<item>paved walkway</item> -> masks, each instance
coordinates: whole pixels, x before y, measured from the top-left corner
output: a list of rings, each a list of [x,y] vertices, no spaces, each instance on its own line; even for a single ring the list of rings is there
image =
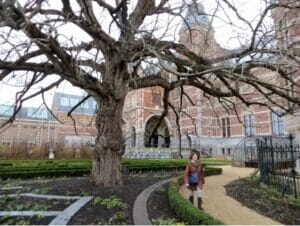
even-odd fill
[[[229,225],[279,225],[280,223],[269,218],[259,214],[252,210],[242,205],[234,199],[226,195],[226,192],[224,186],[234,180],[250,175],[255,170],[250,168],[240,168],[228,166],[222,166],[223,170],[222,175],[212,176],[207,177],[205,185],[203,189],[203,207],[205,211],[210,214],[214,217]],[[180,189],[181,194],[187,197],[187,190],[184,185]]]

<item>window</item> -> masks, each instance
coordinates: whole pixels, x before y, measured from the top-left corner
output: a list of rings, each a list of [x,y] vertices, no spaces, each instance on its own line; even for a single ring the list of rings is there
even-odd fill
[[[62,106],[69,106],[69,98],[65,97],[62,97],[60,100],[61,107]]]
[[[78,105],[79,100],[76,98],[71,98],[69,99],[70,101],[70,106],[72,107],[76,105],[77,103]]]
[[[0,107],[0,116],[11,116],[13,113],[13,108],[12,106],[2,105]]]
[[[44,119],[48,119],[48,114],[47,109],[43,108],[44,109],[40,108],[39,109],[37,108],[28,108],[27,113],[27,117],[30,118]]]
[[[254,114],[249,114],[244,116],[245,128],[245,135],[247,136],[251,136],[255,135],[256,132],[255,127],[255,118]]]
[[[152,93],[152,103],[155,105],[161,105],[161,94],[159,93]]]
[[[97,105],[96,101],[92,100],[91,104],[92,102],[92,108],[94,111],[97,107]]]
[[[272,131],[273,135],[283,135],[284,133],[284,126],[283,117],[277,115],[276,113],[272,112],[271,115]]]
[[[230,119],[228,118],[222,118],[222,133],[223,137],[229,137],[231,136],[230,127]]]
[[[89,105],[88,101],[83,102],[80,106],[80,107],[85,109],[89,109]]]

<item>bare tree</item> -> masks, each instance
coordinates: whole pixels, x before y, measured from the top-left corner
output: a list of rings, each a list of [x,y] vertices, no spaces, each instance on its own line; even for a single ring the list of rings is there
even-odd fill
[[[291,95],[291,86],[281,86],[282,81],[295,87],[300,87],[294,80],[295,71],[299,64],[299,55],[287,49],[279,49],[266,38],[270,33],[265,21],[271,10],[277,7],[299,8],[299,1],[286,1],[282,3],[271,3],[271,1],[262,1],[265,6],[258,20],[252,24],[240,14],[238,7],[233,4],[234,1],[217,0],[217,10],[229,11],[235,15],[236,20],[240,20],[251,32],[247,43],[243,42],[238,50],[226,52],[221,56],[215,57],[196,52],[184,45],[179,43],[176,38],[170,39],[170,29],[175,34],[178,30],[172,28],[178,18],[186,25],[191,35],[193,30],[185,19],[184,13],[188,3],[184,0],[178,1],[160,0],[137,0],[132,2],[125,0],[106,1],[102,0],[62,0],[53,2],[45,0],[29,0],[25,1],[9,0],[0,0],[0,36],[1,40],[0,81],[18,76],[20,72],[27,75],[24,89],[17,94],[13,116],[8,120],[12,122],[24,102],[57,86],[65,80],[82,89],[95,99],[99,106],[96,117],[96,128],[98,132],[91,175],[95,184],[106,186],[122,186],[121,160],[124,149],[124,140],[122,132],[122,115],[126,95],[130,90],[156,86],[163,88],[164,111],[162,117],[166,116],[170,107],[176,111],[169,98],[170,92],[179,89],[184,93],[183,87],[192,86],[203,91],[208,98],[214,98],[226,108],[233,111],[237,102],[243,106],[262,105],[271,109],[274,105],[281,108],[286,112],[292,112],[296,105],[287,105],[286,102],[300,104],[299,95]],[[280,83],[272,83],[255,73],[258,67],[274,73]],[[160,72],[148,75],[139,72],[151,59],[160,68]],[[250,99],[239,90],[242,84],[252,88],[260,98]],[[29,89],[50,77],[57,79],[37,91],[28,95]],[[79,32],[84,33],[84,40],[79,41],[68,32],[64,32],[70,26],[74,34]],[[233,26],[237,26],[229,15],[225,20]],[[188,1],[192,5],[197,5],[196,1]],[[217,17],[216,13],[209,18]],[[162,26],[163,20],[168,22]],[[162,71],[170,75],[166,77]],[[208,35],[206,41],[210,41]]]

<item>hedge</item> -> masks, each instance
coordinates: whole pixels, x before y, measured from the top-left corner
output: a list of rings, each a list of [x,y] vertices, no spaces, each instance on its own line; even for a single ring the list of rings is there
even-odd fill
[[[181,177],[174,178],[172,182],[169,184],[168,193],[168,197],[171,208],[175,211],[176,215],[187,224],[190,225],[223,225],[224,223],[219,220],[216,219],[211,216],[203,211],[197,208],[188,200],[183,197],[178,191],[180,186],[183,182],[183,176],[179,176]],[[220,168],[206,168],[205,171],[205,175],[207,176],[212,175],[216,175],[222,173],[222,169]]]
[[[77,159],[75,160],[10,160],[0,161],[0,178],[4,179],[11,178],[28,178],[32,177],[55,176],[68,176],[73,175],[80,176],[88,174],[91,170],[92,165],[92,161],[89,159]],[[144,159],[123,159],[122,164],[124,172],[142,172],[165,171],[179,171],[184,170],[187,163],[186,159],[177,160],[171,159],[154,160]],[[203,164],[204,167],[207,164]]]

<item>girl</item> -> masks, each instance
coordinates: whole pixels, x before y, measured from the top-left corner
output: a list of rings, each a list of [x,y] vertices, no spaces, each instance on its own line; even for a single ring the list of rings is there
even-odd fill
[[[184,181],[186,186],[189,190],[189,199],[192,204],[193,204],[193,195],[194,191],[197,191],[198,203],[198,208],[202,210],[202,189],[204,182],[204,177],[203,168],[200,162],[200,152],[194,149],[193,149],[191,154],[189,163],[188,163],[184,172]]]

